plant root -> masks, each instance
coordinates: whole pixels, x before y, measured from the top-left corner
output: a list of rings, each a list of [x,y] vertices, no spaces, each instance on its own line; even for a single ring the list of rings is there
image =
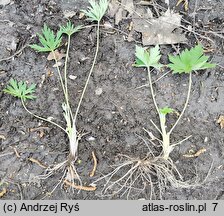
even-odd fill
[[[47,179],[52,176],[59,172],[63,172],[62,176],[59,181],[53,189],[49,194],[52,194],[61,184],[61,188],[62,188],[64,184],[71,186],[72,187],[74,193],[74,189],[78,189],[79,190],[78,193],[82,188],[82,181],[76,169],[74,164],[76,160],[72,160],[68,159],[58,164],[50,166],[46,169],[44,174],[43,175],[39,175],[38,178],[44,180],[42,179]],[[74,185],[78,185],[80,187],[73,187]],[[70,182],[69,183],[69,184],[66,183]]]
[[[72,183],[65,179],[64,182],[65,184],[78,190],[91,191],[95,191],[96,189],[96,187],[94,186],[85,186],[77,185],[73,183]]]
[[[97,159],[95,155],[95,153],[96,152],[92,151],[92,155],[94,164],[93,168],[89,175],[91,177],[93,177],[95,174],[97,167]]]
[[[106,196],[111,197],[117,195],[121,198],[126,195],[127,200],[132,196],[136,199],[136,195],[137,196],[143,193],[147,188],[149,191],[148,199],[162,199],[163,195],[165,191],[168,187],[179,188],[187,188],[200,185],[197,183],[190,184],[189,182],[183,180],[182,176],[173,162],[171,158],[165,159],[160,156],[154,157],[147,156],[143,159],[135,158],[131,158],[128,156],[122,155],[123,162],[115,167],[113,171],[106,175],[98,179],[92,183],[92,185],[101,180],[106,180],[104,187],[101,192],[101,196]],[[141,189],[138,185],[142,185]]]

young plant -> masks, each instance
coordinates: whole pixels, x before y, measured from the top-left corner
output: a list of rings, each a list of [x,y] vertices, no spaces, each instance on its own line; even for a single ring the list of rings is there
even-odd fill
[[[64,96],[64,101],[62,104],[62,108],[64,112],[64,116],[66,124],[66,126],[65,130],[68,136],[69,140],[70,149],[69,162],[73,163],[77,159],[78,143],[78,142],[80,138],[77,133],[76,126],[70,104],[69,99],[68,87],[67,80],[67,67],[69,56],[70,44],[71,36],[75,33],[81,30],[82,26],[73,27],[75,26],[69,21],[65,26],[61,26],[60,29],[55,36],[53,31],[51,30],[45,25],[43,29],[43,35],[38,34],[40,42],[43,45],[41,46],[35,44],[30,47],[39,52],[43,52],[47,50],[49,52],[53,53],[53,55],[56,65],[57,70]],[[63,34],[67,35],[67,49],[65,58],[64,71],[64,79],[63,79],[61,71],[59,67],[58,61],[56,56],[55,51],[60,45],[61,39],[62,41],[62,36]]]
[[[151,73],[152,73],[151,68],[159,69],[163,66],[159,62],[161,55],[158,45],[148,51],[143,47],[136,46],[136,60],[134,66],[146,68],[148,76],[150,89],[154,105],[159,117],[160,126],[158,126],[151,120],[152,123],[161,135],[161,139],[155,137],[147,131],[151,138],[150,142],[155,146],[155,144],[152,140],[157,140],[162,147],[162,151],[159,155],[155,155],[144,138],[140,137],[147,146],[149,150],[145,158],[132,158],[128,156],[123,156],[124,161],[117,166],[112,172],[97,180],[94,183],[102,179],[107,179],[105,186],[102,191],[104,195],[109,190],[116,186],[117,190],[113,191],[113,195],[122,191],[122,195],[127,194],[129,197],[131,190],[136,190],[140,193],[145,190],[145,186],[141,189],[136,188],[136,185],[144,185],[149,184],[150,188],[150,198],[156,198],[155,191],[155,186],[159,190],[160,198],[162,198],[163,191],[167,186],[169,184],[174,187],[182,187],[186,188],[192,186],[183,180],[182,176],[173,162],[170,155],[176,145],[178,145],[189,138],[188,137],[178,143],[172,144],[170,142],[170,137],[174,129],[177,125],[184,113],[188,104],[190,96],[192,81],[192,72],[195,71],[215,67],[215,64],[208,63],[208,57],[203,54],[203,49],[201,45],[198,45],[191,49],[183,51],[180,55],[175,56],[169,55],[170,64],[168,66],[173,72],[173,74],[180,74],[185,73],[189,74],[189,81],[187,97],[182,111],[173,126],[169,130],[166,124],[166,119],[167,115],[175,111],[169,107],[160,108],[157,104],[152,82]],[[116,181],[112,181],[112,177],[122,174]],[[193,186],[198,185],[195,182]]]
[[[70,106],[67,77],[67,67],[69,56],[70,44],[71,36],[82,28],[82,26],[73,27],[75,26],[69,21],[65,26],[61,26],[59,31],[56,34],[45,24],[41,34],[38,34],[41,45],[35,44],[29,46],[38,52],[48,52],[53,54],[54,59],[58,74],[61,86],[64,96],[64,100],[62,104],[63,113],[66,124],[65,128],[54,122],[45,118],[32,113],[26,106],[25,101],[27,99],[32,99],[36,97],[31,94],[35,92],[35,87],[36,86],[32,85],[28,88],[24,82],[19,82],[19,83],[15,80],[11,80],[9,84],[4,91],[12,95],[20,98],[23,106],[27,112],[40,119],[46,121],[55,125],[64,131],[67,135],[69,139],[70,153],[66,161],[63,162],[54,166],[50,166],[47,170],[47,174],[40,176],[43,178],[47,178],[55,173],[53,172],[66,166],[67,170],[60,181],[61,183],[65,176],[65,182],[71,181],[70,185],[76,185],[72,183],[75,179],[79,179],[79,184],[82,184],[80,177],[76,171],[74,163],[77,159],[78,155],[78,149],[79,141],[82,135],[79,134],[76,127],[77,123],[77,116],[85,93],[92,73],[95,65],[98,53],[99,47],[100,26],[100,22],[106,11],[108,6],[108,2],[104,0],[100,0],[99,4],[94,2],[95,1],[90,1],[91,7],[88,8],[88,11],[83,11],[86,15],[91,21],[97,21],[97,34],[96,49],[93,62],[90,71],[86,80],[85,85],[80,98],[76,109],[74,115]],[[60,70],[55,50],[60,47],[62,39],[63,34],[67,35],[67,49],[65,58],[64,71],[64,76],[62,76],[62,71]],[[55,190],[58,185],[54,188]]]
[[[169,59],[171,63],[167,65],[173,72],[173,74],[180,74],[185,73],[189,74],[189,81],[187,97],[182,111],[175,123],[167,133],[166,128],[166,115],[174,111],[170,108],[166,107],[162,109],[159,109],[156,100],[154,92],[152,83],[150,67],[156,68],[157,69],[161,67],[161,66],[158,62],[161,56],[160,54],[159,47],[157,46],[153,48],[148,52],[143,48],[136,46],[136,62],[135,67],[146,67],[147,69],[149,80],[149,84],[154,104],[160,120],[160,124],[161,130],[152,122],[157,129],[161,133],[162,137],[163,158],[168,159],[170,154],[172,151],[175,145],[182,143],[183,141],[177,143],[172,145],[170,143],[170,136],[176,126],[182,117],[187,107],[189,100],[191,91],[192,81],[192,72],[209,68],[215,67],[215,64],[208,63],[209,57],[204,55],[202,45],[198,45],[193,48],[189,50],[185,50],[179,55],[175,56],[169,55]]]

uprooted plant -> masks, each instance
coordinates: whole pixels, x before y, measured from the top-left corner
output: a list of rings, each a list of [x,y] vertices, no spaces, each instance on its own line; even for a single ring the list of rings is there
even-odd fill
[[[154,137],[154,141],[155,139],[163,149],[157,156],[152,150],[145,139],[141,137],[141,138],[148,147],[148,151],[145,157],[132,158],[127,156],[122,155],[123,162],[120,164],[110,173],[97,180],[106,179],[106,183],[102,192],[104,194],[113,189],[113,195],[122,192],[122,195],[126,194],[129,196],[132,190],[136,190],[140,193],[145,189],[146,185],[150,185],[150,198],[156,197],[155,190],[159,189],[159,197],[161,198],[164,190],[169,185],[172,187],[188,187],[193,185],[197,185],[197,181],[191,184],[188,182],[184,181],[182,176],[173,162],[170,155],[176,145],[177,146],[190,138],[190,136],[176,143],[171,143],[170,138],[174,129],[175,129],[182,117],[187,107],[191,93],[192,81],[192,72],[215,67],[215,64],[208,63],[208,57],[203,54],[203,49],[200,44],[189,50],[185,50],[179,55],[173,56],[169,54],[169,60],[171,63],[167,65],[173,72],[173,74],[189,74],[189,80],[187,96],[182,111],[173,126],[167,126],[166,119],[167,115],[173,112],[173,108],[168,107],[160,108],[157,103],[153,87],[153,83],[151,77],[152,69],[160,69],[163,65],[159,63],[161,56],[158,44],[155,48],[151,48],[149,53],[145,48],[136,46],[136,61],[134,66],[146,68],[147,71],[150,89],[155,109],[159,117],[160,126],[157,126],[151,119],[151,122],[156,129],[161,134],[161,139]],[[156,146],[156,142],[149,139],[152,145]],[[142,185],[142,190],[135,186],[140,184]],[[113,181],[113,177],[117,176],[118,180]],[[145,131],[150,135],[149,131]]]
[[[77,126],[77,117],[91,76],[93,72],[97,57],[99,49],[100,43],[100,22],[106,11],[108,6],[107,0],[100,0],[98,4],[94,1],[90,1],[91,7],[88,7],[88,10],[83,10],[84,14],[86,15],[89,20],[97,22],[97,33],[96,48],[94,58],[92,64],[76,109],[73,115],[71,104],[70,104],[68,87],[67,72],[69,57],[70,46],[71,36],[75,33],[82,29],[82,26],[75,27],[70,21],[64,26],[60,27],[60,29],[55,35],[53,31],[45,25],[42,31],[42,35],[38,34],[40,42],[42,46],[35,44],[31,45],[30,47],[39,52],[48,52],[52,54],[54,60],[61,86],[64,96],[64,101],[62,104],[63,115],[66,123],[66,128],[51,120],[51,119],[42,117],[33,113],[28,109],[26,104],[26,100],[37,98],[33,94],[35,91],[35,85],[33,84],[29,86],[23,81],[18,82],[12,78],[9,83],[9,84],[4,91],[5,92],[10,94],[21,99],[21,102],[25,110],[30,114],[39,119],[47,122],[52,124],[56,126],[62,130],[67,134],[69,141],[70,152],[66,160],[56,165],[53,165],[47,168],[45,174],[40,176],[43,180],[53,175],[57,170],[63,170],[63,174],[61,179],[54,189],[63,182],[74,188],[80,189],[80,184],[82,187],[82,182],[80,177],[76,170],[75,165],[76,160],[77,162],[79,142],[83,134],[78,133]],[[67,35],[67,49],[65,58],[64,69],[64,77],[58,63],[57,50],[61,45],[62,38],[63,34]],[[78,180],[78,185],[74,182]],[[90,190],[94,190],[91,187]]]

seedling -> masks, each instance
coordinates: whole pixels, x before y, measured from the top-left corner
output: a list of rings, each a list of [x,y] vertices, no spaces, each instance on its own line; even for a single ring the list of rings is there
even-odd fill
[[[69,139],[70,153],[66,161],[56,165],[48,167],[45,174],[40,177],[45,179],[53,175],[55,171],[61,169],[66,168],[61,179],[52,192],[54,191],[61,182],[70,182],[69,185],[78,185],[74,182],[76,178],[82,186],[82,182],[77,172],[74,164],[77,160],[78,156],[78,152],[79,140],[81,139],[82,135],[79,134],[76,127],[77,123],[77,118],[83,98],[85,93],[97,59],[98,51],[99,50],[100,22],[106,11],[109,3],[105,0],[100,0],[98,4],[94,1],[90,1],[91,7],[89,7],[87,11],[83,10],[88,19],[92,21],[97,21],[97,36],[96,49],[92,65],[90,71],[86,80],[85,85],[80,98],[76,109],[74,114],[73,114],[70,103],[69,98],[68,86],[67,81],[67,67],[69,56],[70,44],[71,36],[75,33],[82,29],[82,26],[75,27],[70,21],[64,26],[60,27],[59,31],[56,34],[45,24],[41,34],[38,34],[41,45],[35,44],[29,46],[38,52],[49,52],[53,53],[54,59],[58,74],[61,86],[64,96],[64,100],[62,103],[62,108],[64,117],[66,124],[65,128],[58,124],[46,118],[34,114],[26,107],[25,100],[30,99],[34,99],[33,93],[35,92],[35,85],[27,86],[25,82],[18,82],[15,80],[11,80],[9,84],[4,91],[12,95],[20,98],[23,106],[27,112],[40,119],[48,122],[58,127],[64,131],[67,135]],[[55,50],[61,46],[61,43],[63,34],[67,35],[67,49],[65,58],[64,71],[64,77],[62,76],[62,72],[59,67],[57,58],[55,54]]]
[[[163,191],[169,183],[172,187],[188,187],[193,185],[183,181],[182,175],[181,175],[171,159],[170,154],[173,150],[175,146],[180,144],[191,137],[190,136],[176,143],[172,144],[170,142],[170,136],[182,117],[187,107],[190,97],[192,82],[192,72],[195,71],[210,68],[214,68],[215,64],[208,63],[208,56],[203,55],[203,49],[200,44],[189,50],[185,50],[179,55],[175,56],[169,55],[170,64],[167,65],[173,72],[173,74],[180,74],[184,73],[189,74],[189,82],[187,96],[183,109],[173,126],[167,126],[166,118],[169,114],[174,112],[174,109],[169,107],[159,108],[155,95],[151,75],[151,68],[159,69],[163,66],[159,62],[161,56],[158,44],[155,48],[151,48],[149,52],[144,48],[136,46],[136,60],[134,66],[146,68],[148,76],[150,89],[154,105],[159,117],[160,125],[159,127],[151,120],[152,123],[160,134],[162,139],[153,137],[154,140],[158,141],[162,148],[160,155],[155,155],[144,138],[140,137],[148,147],[149,151],[145,158],[133,158],[126,156],[122,158],[125,158],[124,162],[118,165],[112,172],[101,178],[98,180],[108,178],[104,188],[102,192],[105,193],[110,189],[116,186],[118,189],[113,191],[113,195],[122,191],[122,195],[126,194],[130,195],[131,190],[138,190],[139,193],[146,188],[138,189],[134,186],[141,184],[146,185],[147,182],[151,187],[151,191],[150,198],[152,198],[155,193],[155,186],[160,192],[160,199],[162,196]],[[112,177],[121,174],[123,175],[114,182],[111,181]],[[155,147],[156,145],[153,140],[149,140]],[[150,134],[146,129],[146,133]]]
[[[148,72],[149,82],[151,92],[154,104],[160,120],[160,126],[161,130],[153,123],[162,136],[163,158],[167,160],[175,145],[182,143],[184,141],[181,141],[173,145],[170,144],[170,138],[171,134],[178,123],[182,117],[187,107],[189,100],[191,91],[192,81],[192,72],[194,71],[201,70],[209,68],[214,68],[215,64],[208,63],[209,57],[203,54],[203,49],[201,45],[198,45],[190,50],[185,50],[179,55],[175,56],[169,55],[169,59],[171,63],[167,65],[173,72],[173,74],[180,74],[185,73],[189,74],[189,82],[188,89],[187,98],[182,111],[175,123],[167,133],[166,128],[167,128],[166,123],[166,118],[167,114],[172,113],[174,109],[167,107],[159,110],[156,100],[154,92],[152,83],[150,67],[157,68],[157,69],[162,66],[158,63],[160,58],[160,52],[158,46],[150,50],[150,52],[146,51],[145,49],[140,47],[136,47],[136,62],[135,66],[140,67],[146,67]]]

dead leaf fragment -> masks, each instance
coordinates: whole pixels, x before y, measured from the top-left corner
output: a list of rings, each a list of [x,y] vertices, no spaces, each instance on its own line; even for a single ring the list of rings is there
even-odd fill
[[[181,3],[183,3],[185,11],[188,11],[188,3],[189,5],[188,0],[179,0],[176,5],[177,6]]]
[[[144,0],[140,1],[139,3],[136,4],[141,5],[147,6],[152,4],[152,0]]]
[[[182,156],[189,158],[197,157],[201,155],[202,153],[206,152],[206,149],[204,148],[199,149],[196,153],[192,154],[185,154]]]
[[[5,140],[6,140],[6,137],[4,135],[0,134],[0,139]]]
[[[135,7],[134,9],[134,5],[133,0],[122,0],[120,4],[117,0],[112,0],[110,4],[109,3],[109,8],[108,15],[111,17],[115,17],[115,24],[118,25],[121,20],[122,22],[123,17],[130,16],[133,14]]]
[[[222,130],[224,127],[224,116],[222,114],[217,121],[218,125],[219,123]]]
[[[4,196],[5,195],[7,191],[6,188],[2,188],[4,189],[0,192],[0,198]]]
[[[53,65],[54,69],[56,67],[58,67],[62,66],[62,62],[58,61],[57,63]]]
[[[187,40],[185,36],[180,28],[182,15],[173,12],[169,10],[167,10],[164,14],[158,18],[153,18],[149,19],[149,13],[145,15],[144,13],[141,13],[143,18],[141,20],[140,18],[135,16],[133,19],[134,26],[134,30],[142,33],[142,41],[144,46],[150,45],[161,44],[173,44],[186,42]]]
[[[63,11],[63,14],[65,18],[71,18],[76,15],[76,12],[74,11],[67,10]]]
[[[121,4],[125,9],[126,10],[131,14],[133,14],[134,10],[134,5],[133,0],[122,0]]]
[[[7,5],[11,3],[11,0],[0,0],[0,5],[3,6]]]
[[[63,53],[61,53],[57,50],[55,50],[53,54],[53,52],[50,52],[47,58],[48,61],[54,60],[54,53],[57,61],[58,59],[58,61],[65,57],[67,55]]]

